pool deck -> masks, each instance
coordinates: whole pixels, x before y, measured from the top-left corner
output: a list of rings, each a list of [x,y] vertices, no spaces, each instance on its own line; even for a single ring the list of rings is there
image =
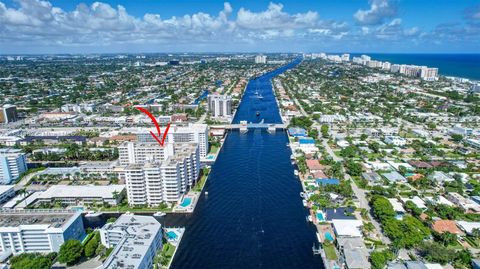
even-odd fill
[[[199,192],[189,191],[191,192],[187,193],[177,205],[175,205],[172,212],[175,213],[191,213],[193,212],[200,197],[201,193]],[[184,207],[180,204],[185,200],[183,199],[188,199],[186,198],[191,198],[191,202],[188,206]]]
[[[171,241],[167,239],[168,242],[175,246],[175,249],[173,254],[167,266],[165,267],[161,267],[164,268],[169,269],[174,259],[179,246],[183,237],[185,230],[185,228],[181,227],[177,228],[164,228],[164,230],[165,234],[170,231],[174,231],[178,235],[178,239],[175,241]]]

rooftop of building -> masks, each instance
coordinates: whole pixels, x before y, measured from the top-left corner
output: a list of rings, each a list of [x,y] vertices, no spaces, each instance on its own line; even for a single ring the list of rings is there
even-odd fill
[[[6,192],[11,190],[12,188],[13,190],[14,185],[0,185],[0,195]]]
[[[66,198],[73,197],[82,198],[99,197],[105,199],[112,199],[114,195],[112,194],[115,192],[120,193],[125,189],[125,185],[110,185],[106,186],[88,185],[75,186],[71,185],[54,185],[45,191],[40,195],[39,199],[62,198]]]
[[[161,225],[154,217],[148,216],[129,215],[125,214],[119,217],[114,223],[107,224],[101,229],[110,230],[121,230],[126,232],[126,234],[121,241],[117,244],[112,252],[105,262],[103,268],[138,268],[149,248],[153,242],[157,234],[161,232]]]
[[[22,150],[18,149],[10,148],[0,148],[0,155],[17,154],[22,153]]]
[[[64,210],[9,210],[7,211],[0,211],[0,227],[17,227],[21,225],[49,225],[47,227],[60,228],[72,218],[80,214],[79,212],[70,211]]]
[[[461,232],[459,228],[457,226],[456,222],[452,220],[437,220],[433,222],[432,227],[433,230],[438,233],[443,233],[448,232],[452,234],[460,234]]]

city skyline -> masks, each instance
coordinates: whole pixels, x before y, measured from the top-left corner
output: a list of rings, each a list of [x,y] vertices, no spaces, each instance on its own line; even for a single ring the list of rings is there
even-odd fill
[[[133,53],[178,52],[305,52],[325,51],[330,52],[427,53],[480,53],[480,5],[475,1],[407,1],[373,0],[309,3],[305,1],[212,1],[204,2],[189,0],[174,5],[165,1],[133,3],[126,1],[71,1],[5,0],[0,2],[0,50],[2,54],[78,53]]]

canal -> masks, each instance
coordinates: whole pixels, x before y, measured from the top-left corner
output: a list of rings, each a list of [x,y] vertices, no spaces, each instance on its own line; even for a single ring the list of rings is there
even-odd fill
[[[321,257],[312,255],[312,247],[316,240],[314,227],[305,221],[308,212],[303,206],[299,194],[302,190],[300,183],[294,175],[290,161],[291,149],[287,147],[288,137],[283,131],[271,135],[265,130],[250,130],[245,134],[241,134],[237,131],[230,132],[213,168],[206,186],[207,196],[203,194],[193,214],[173,217],[167,221],[173,224],[183,223],[186,227],[186,231],[171,267],[175,269],[198,269],[243,268],[247,269],[266,268],[303,268],[323,268]],[[234,123],[244,120],[251,122],[280,123],[281,119],[270,80],[277,75],[299,64],[299,59],[287,65],[250,81],[234,119]]]

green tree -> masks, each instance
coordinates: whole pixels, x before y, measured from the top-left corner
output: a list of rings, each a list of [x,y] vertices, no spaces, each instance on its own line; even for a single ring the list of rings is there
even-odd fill
[[[424,239],[430,235],[430,231],[428,227],[424,226],[422,222],[415,218],[411,216],[405,216],[401,221],[394,218],[387,218],[382,221],[382,226],[386,234],[393,242],[396,247],[401,248],[410,248],[421,243]]]
[[[40,253],[23,253],[19,255],[14,256],[10,259],[11,269],[26,269],[24,268],[33,269],[47,269],[51,268],[54,258],[55,260],[56,255],[55,253],[51,253],[47,255],[44,255]]]
[[[323,138],[328,138],[329,136],[329,126],[325,124],[324,123],[321,127],[321,133]]]
[[[85,246],[84,251],[85,256],[88,257],[92,257],[97,253],[95,253],[98,246],[100,242],[100,235],[98,231],[94,233],[94,235],[88,242]]]
[[[416,205],[416,204],[409,200],[405,204],[406,209],[413,214],[411,215],[413,215],[417,217],[421,215],[423,211],[419,208]]]
[[[395,257],[394,253],[389,250],[386,250],[382,251],[373,251],[370,256],[370,261],[373,269],[382,269],[386,266],[388,262],[394,259]]]
[[[385,197],[379,196],[374,196],[371,201],[372,201],[373,212],[375,217],[380,220],[382,221],[385,219],[394,217],[396,215],[392,205],[391,204]]]
[[[352,158],[356,156],[356,147],[352,146],[349,146],[341,150],[341,156],[342,156],[346,158]]]
[[[59,254],[58,257],[59,262],[64,263],[68,265],[72,265],[76,263],[80,258],[82,255],[82,245],[80,241],[75,239],[71,239],[64,242],[60,248]]]
[[[349,174],[353,176],[360,176],[362,172],[362,166],[360,163],[356,162],[352,161],[354,160],[350,160],[346,162],[346,167],[348,171]]]
[[[310,127],[313,123],[309,118],[304,116],[299,116],[301,117],[293,117],[290,123],[290,126],[296,126],[301,127],[305,129],[309,129]]]
[[[453,134],[452,133],[451,138],[453,141],[458,143],[462,141],[463,140],[463,136],[459,134]]]

